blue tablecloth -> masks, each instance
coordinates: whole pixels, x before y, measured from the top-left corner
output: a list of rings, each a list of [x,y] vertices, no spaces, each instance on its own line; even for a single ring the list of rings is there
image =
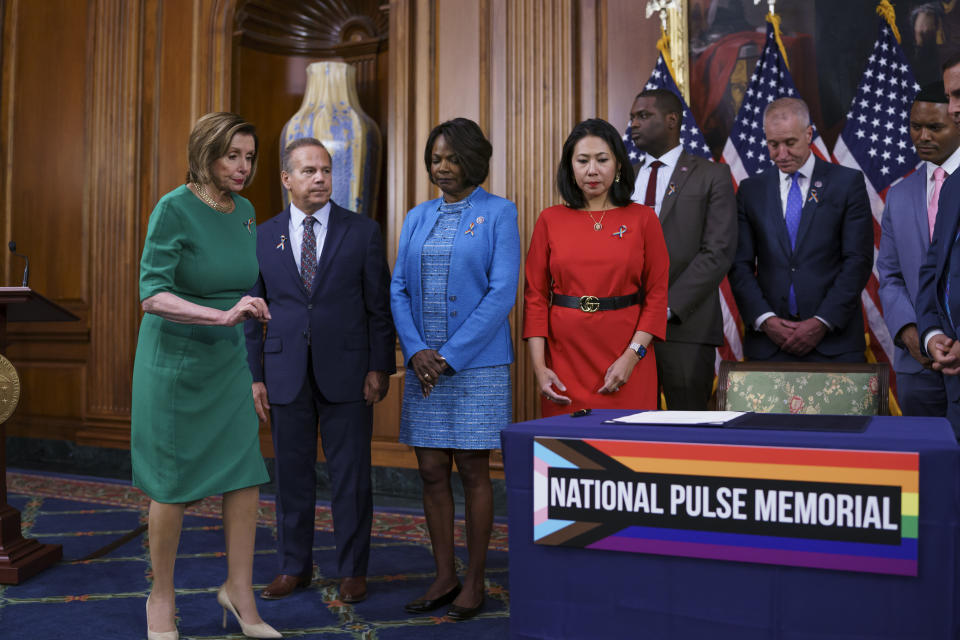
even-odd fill
[[[511,638],[596,639],[617,638],[723,640],[779,639],[788,640],[957,640],[960,636],[960,451],[949,424],[945,419],[880,417],[872,419],[863,433],[850,433],[685,427],[605,425],[601,422],[630,412],[597,410],[584,419],[561,416],[511,425],[502,434],[510,526]],[[533,440],[535,436],[614,439],[920,452],[919,576],[907,577],[547,546],[533,544]],[[777,415],[768,416],[776,425]]]

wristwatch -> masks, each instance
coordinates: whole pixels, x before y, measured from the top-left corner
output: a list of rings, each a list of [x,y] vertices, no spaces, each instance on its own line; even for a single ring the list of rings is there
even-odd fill
[[[641,360],[645,357],[647,350],[645,346],[639,343],[630,343],[629,349],[635,352],[639,359]]]

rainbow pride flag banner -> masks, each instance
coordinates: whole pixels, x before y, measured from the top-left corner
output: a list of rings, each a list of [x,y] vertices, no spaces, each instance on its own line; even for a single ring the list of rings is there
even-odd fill
[[[820,449],[616,440],[535,437],[534,446],[534,540],[537,544],[863,572],[917,576],[918,559],[919,454],[914,452]]]

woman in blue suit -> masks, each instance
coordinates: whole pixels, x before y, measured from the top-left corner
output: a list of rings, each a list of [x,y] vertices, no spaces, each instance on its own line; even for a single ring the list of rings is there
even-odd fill
[[[484,572],[493,514],[489,464],[489,451],[500,446],[500,430],[512,420],[510,370],[513,352],[508,315],[515,302],[519,274],[520,248],[516,207],[512,202],[490,194],[479,186],[487,177],[492,148],[477,124],[461,117],[440,124],[430,132],[423,157],[431,181],[441,189],[442,197],[418,205],[406,215],[391,285],[392,312],[406,362],[400,441],[415,447],[423,489],[424,507],[438,574],[424,595],[405,606],[409,613],[424,613],[452,603],[446,615],[453,620],[466,620],[478,614],[484,602]],[[454,507],[450,478],[454,459],[464,487],[469,565],[462,586],[454,565],[453,523]]]

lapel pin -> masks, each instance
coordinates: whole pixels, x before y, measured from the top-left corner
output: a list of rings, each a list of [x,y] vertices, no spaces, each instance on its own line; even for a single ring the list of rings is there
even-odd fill
[[[666,194],[667,196],[671,195],[676,192],[676,187],[675,183],[670,183],[668,186]]]
[[[280,241],[276,246],[276,248],[281,250],[281,251],[285,250],[285,243],[287,239],[285,235],[281,235],[280,237]]]
[[[818,188],[822,187],[823,185],[822,181],[818,180],[816,182],[815,180],[814,186]]]
[[[475,222],[471,222],[468,228],[465,232],[465,235],[470,234],[468,235],[475,236],[474,230]]]
[[[686,166],[681,166],[680,169],[681,172],[685,172],[688,171],[688,167]]]
[[[248,233],[252,234],[252,230],[255,225],[255,218],[252,218],[252,217],[243,223],[244,225],[247,229]]]
[[[613,234],[610,235],[620,237],[618,238],[623,239],[624,234],[627,230],[627,226],[625,225],[621,225],[618,231],[611,233]]]
[[[485,222],[485,218],[482,216],[478,216],[476,219],[476,223],[478,224],[482,224]]]
[[[808,202],[812,201],[816,203],[819,203],[818,194],[816,189],[812,189],[809,195]]]

